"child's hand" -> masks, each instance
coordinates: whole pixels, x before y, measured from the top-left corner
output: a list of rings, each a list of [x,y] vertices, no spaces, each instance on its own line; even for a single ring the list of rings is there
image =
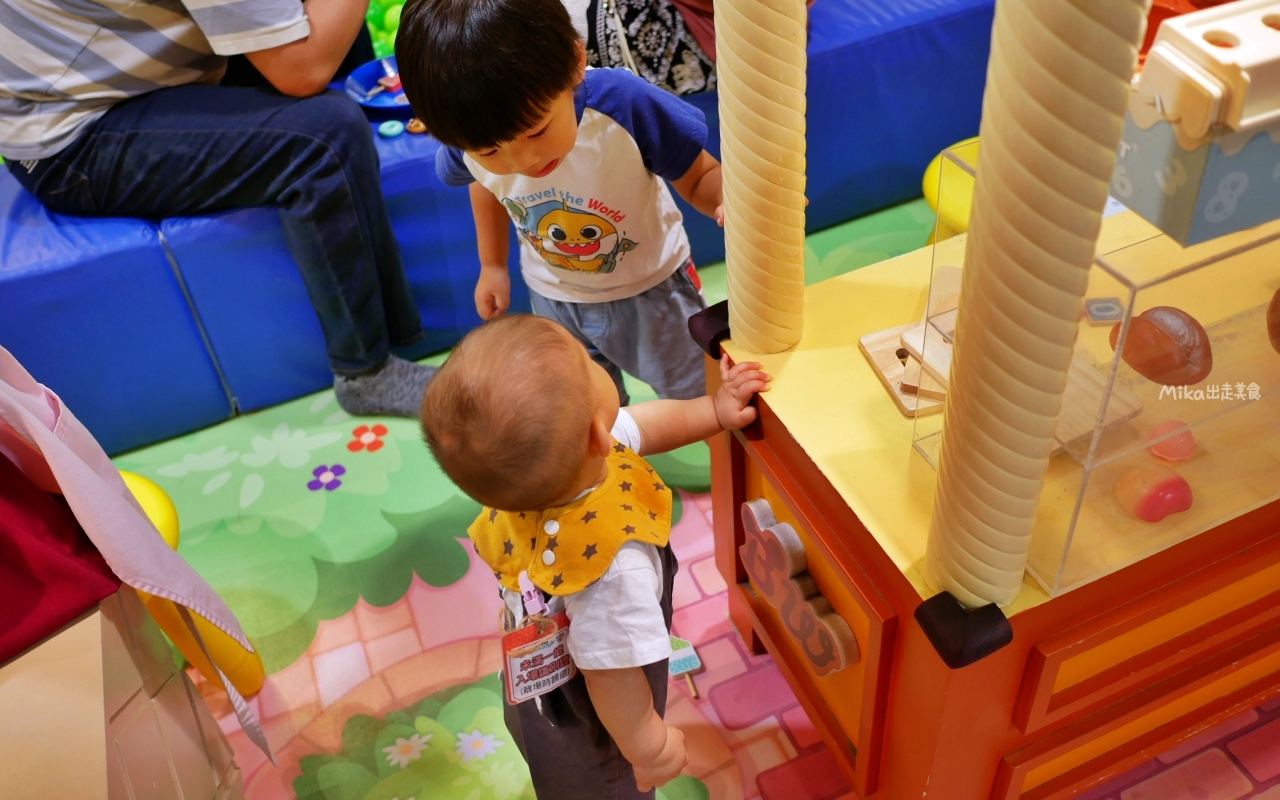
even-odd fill
[[[720,362],[720,369],[722,384],[714,398],[715,409],[718,422],[724,430],[737,430],[756,420],[757,410],[749,404],[756,393],[768,391],[771,377],[761,370],[761,364],[754,362],[741,362],[729,368],[728,355],[722,355]]]
[[[719,227],[724,227],[725,212],[724,204],[722,203],[716,207],[714,217]]]
[[[655,787],[661,787],[679,776],[687,765],[689,760],[684,741],[684,735],[679,729],[668,725],[666,729],[666,740],[661,751],[653,761],[644,765],[633,764],[634,774],[639,792],[646,792]]]
[[[510,304],[511,282],[506,264],[495,266],[482,266],[475,290],[476,309],[480,317],[486,321],[508,309]]]

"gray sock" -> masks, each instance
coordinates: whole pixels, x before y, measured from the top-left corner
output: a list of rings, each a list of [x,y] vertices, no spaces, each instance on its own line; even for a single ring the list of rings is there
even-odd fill
[[[416,364],[392,355],[378,373],[351,378],[335,376],[335,394],[342,409],[348,413],[357,416],[395,416],[417,418],[426,387],[437,372],[437,367]]]

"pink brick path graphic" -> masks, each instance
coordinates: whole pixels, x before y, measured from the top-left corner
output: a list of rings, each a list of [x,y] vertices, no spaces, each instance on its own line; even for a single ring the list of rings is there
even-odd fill
[[[269,677],[260,695],[251,704],[260,716],[281,768],[273,768],[240,731],[224,695],[196,678],[236,750],[250,800],[289,800],[302,755],[340,750],[342,724],[355,713],[383,715],[446,687],[471,682],[499,668],[495,631],[499,601],[491,574],[473,555],[472,567],[461,581],[445,588],[430,587],[416,578],[405,597],[387,608],[374,608],[361,600],[351,613],[321,624],[309,650],[291,666]],[[687,772],[707,784],[713,800],[854,800],[847,783],[770,658],[747,654],[727,617],[727,587],[714,566],[710,497],[683,494],[684,516],[671,535],[680,566],[675,585],[673,633],[693,641],[706,669],[694,677],[701,699],[692,699],[684,682],[672,682],[666,717],[684,731],[692,760]]]
[[[405,598],[386,608],[373,608],[361,600],[351,613],[321,624],[310,649],[291,666],[271,676],[254,703],[281,766],[275,770],[239,730],[224,695],[199,682],[231,740],[246,779],[248,800],[290,800],[302,755],[340,750],[342,724],[355,713],[383,715],[446,687],[468,683],[499,669],[499,653],[493,632],[499,603],[490,572],[476,561],[462,581],[445,588],[433,588],[416,579]],[[681,567],[676,579],[673,632],[694,642],[706,670],[694,677],[701,698],[692,699],[683,681],[672,683],[666,718],[684,731],[691,756],[688,772],[708,785],[712,800],[856,800],[835,762],[769,657],[748,655],[727,617],[726,587],[714,565],[710,497],[683,495],[685,514],[671,536]],[[1280,698],[1218,725],[1104,785],[1082,794],[1079,800],[1280,800],[1280,703]]]

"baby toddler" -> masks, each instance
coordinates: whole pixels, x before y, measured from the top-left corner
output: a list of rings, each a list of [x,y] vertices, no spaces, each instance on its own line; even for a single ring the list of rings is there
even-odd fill
[[[757,416],[749,401],[770,382],[757,363],[720,364],[722,383],[715,395],[689,400],[658,400],[621,408],[612,378],[565,328],[546,318],[501,314],[468,335],[443,366],[423,399],[422,420],[427,443],[443,469],[466,493],[486,507],[468,531],[478,553],[499,580],[508,611],[506,627],[515,631],[533,622],[541,626],[563,613],[569,623],[565,642],[577,674],[530,701],[506,704],[506,722],[530,769],[538,796],[558,800],[653,797],[653,788],[676,778],[688,761],[681,732],[664,723],[670,653],[671,595],[677,563],[669,543],[673,491],[641,456],[670,450],[749,423]]]

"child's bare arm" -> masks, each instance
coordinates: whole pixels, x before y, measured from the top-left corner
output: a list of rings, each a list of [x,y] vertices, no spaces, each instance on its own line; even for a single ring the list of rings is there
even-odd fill
[[[680,178],[672,183],[678,194],[703,214],[716,220],[718,224],[723,225],[723,197],[721,165],[711,154],[704,149],[686,173]]]
[[[651,689],[643,668],[599,670],[582,670],[591,700],[598,716],[617,744],[623,756],[632,764],[638,788],[642,792],[663,785],[677,777],[688,763],[683,734],[679,729],[668,726],[654,710]]]
[[[509,218],[501,202],[487,189],[478,183],[471,183],[470,188],[470,198],[476,227],[481,269],[475,292],[476,310],[484,321],[506,310],[510,303],[510,280],[507,264],[509,249]]]
[[[715,396],[706,396],[692,400],[658,400],[641,403],[627,408],[641,431],[642,455],[666,452],[707,438],[723,430],[734,430],[745,426],[756,418],[756,410],[749,402],[757,392],[767,391],[771,377],[761,371],[759,362],[745,362],[729,367],[726,355],[720,362],[722,384]]]

